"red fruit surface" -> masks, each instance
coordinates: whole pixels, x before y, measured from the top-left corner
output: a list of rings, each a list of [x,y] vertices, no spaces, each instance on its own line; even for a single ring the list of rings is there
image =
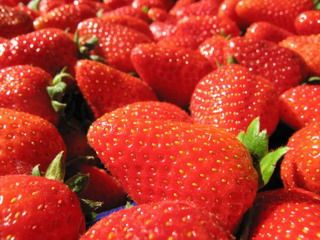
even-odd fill
[[[116,178],[117,177],[128,194],[137,204],[155,202],[162,200],[186,200],[191,201],[208,212],[216,215],[225,228],[233,231],[246,210],[252,205],[257,189],[257,174],[253,167],[250,155],[241,143],[232,135],[222,130],[208,126],[179,122],[159,120],[144,120],[126,117],[119,119],[114,119],[110,113],[110,119],[106,115],[101,119],[97,120],[91,127],[88,133],[89,144],[93,147],[102,161]]]
[[[298,189],[295,189],[291,191],[280,190],[265,192],[258,195],[254,212],[255,216],[252,221],[253,225],[250,231],[251,233],[250,239],[256,240],[277,239],[319,239],[319,233],[320,225],[318,220],[320,216],[320,196],[309,192]]]
[[[292,127],[292,128],[299,129],[310,124],[314,122],[320,122],[320,108],[319,104],[320,98],[320,85],[306,84],[290,89],[282,94],[280,98],[280,107],[281,117],[284,122]]]
[[[140,9],[133,8],[131,5],[125,5],[127,6],[120,7],[115,9],[111,11],[108,11],[104,13],[104,16],[121,16],[126,15],[138,18],[147,22],[151,21],[150,20],[146,12]]]
[[[25,13],[33,20],[34,20],[38,17],[40,16],[40,12],[36,10],[34,10],[25,5],[21,4],[18,5],[14,8]]]
[[[294,133],[294,134],[289,140],[288,144],[289,150],[285,156],[282,162],[281,167],[281,177],[284,183],[287,188],[299,187],[319,194],[320,192],[320,127],[319,123],[315,123],[304,128]]]
[[[1,198],[0,219],[0,239],[8,239],[59,240],[77,240],[84,230],[84,219],[78,199],[74,193],[70,191],[68,187],[62,183],[57,181],[51,180],[41,177],[22,175],[10,175],[6,176],[0,176],[0,194]]]
[[[155,40],[159,40],[169,36],[173,34],[174,33],[176,28],[175,24],[171,23],[163,22],[159,21],[155,21],[149,25],[149,27],[153,35],[153,37]]]
[[[95,117],[99,117],[105,113],[134,102],[150,100],[156,100],[156,97],[151,88],[144,82],[139,79],[108,66],[94,61],[86,60],[82,60],[77,63],[76,70],[76,81],[82,93],[87,101],[95,116]]]
[[[148,83],[156,93],[160,99],[166,101],[174,103],[180,106],[188,106],[193,90],[200,79],[211,71],[211,65],[205,58],[195,51],[174,47],[165,47],[154,44],[141,44],[132,50],[131,55],[131,59],[134,66],[141,79]]]
[[[53,75],[60,71],[63,67],[67,67],[68,71],[73,71],[73,67],[76,62],[77,54],[76,46],[75,44],[68,34],[61,30],[49,28],[22,35],[0,44],[0,69],[9,66],[27,64],[39,67]]]
[[[27,4],[29,1],[30,0],[0,0],[0,5],[10,6],[12,7],[17,6],[21,1],[23,4]]]
[[[223,0],[219,7],[218,14],[218,16],[223,17],[227,17],[236,22],[239,27],[242,27],[243,24],[241,22],[238,15],[237,14],[235,8],[236,10],[236,6],[240,0]]]
[[[148,12],[148,17],[153,21],[151,22],[158,21],[165,21],[166,19],[170,17],[171,16],[169,16],[167,11],[160,8],[152,7]]]
[[[296,19],[295,22],[295,27],[296,31],[299,35],[303,35],[320,34],[320,11],[318,10],[312,10],[301,13]]]
[[[51,101],[46,88],[51,84],[52,76],[40,68],[27,65],[18,65],[16,66],[8,67],[0,70],[0,107],[5,108],[9,108],[37,115],[49,121],[54,124],[57,124],[58,120],[58,116],[51,105]]]
[[[214,216],[211,215],[204,211],[198,209],[194,206],[187,202],[161,201],[163,202],[149,204],[145,204],[116,212],[97,223],[80,239],[83,240],[97,240],[105,238],[106,236],[115,240],[128,239],[200,239],[205,240],[216,239],[223,240],[234,239],[231,235],[220,226]]]
[[[133,0],[131,6],[136,9],[141,11],[142,9],[142,12],[144,8],[145,8],[149,9],[153,7],[159,8],[164,10],[168,10],[172,7],[173,3],[173,1],[171,0]]]
[[[219,5],[218,1],[214,0],[202,0],[195,2],[191,2],[191,3],[184,6],[179,7],[175,6],[175,8],[170,11],[170,15],[171,14],[179,18],[187,17],[192,16],[214,16],[216,15],[218,11]]]
[[[18,112],[10,109],[0,108],[0,135],[1,147],[0,164],[1,162],[0,171],[0,175],[17,174],[30,174],[32,169],[35,165],[40,164],[41,170],[45,170],[51,162],[60,151],[65,151],[65,146],[63,141],[56,128],[49,122],[37,116],[22,112]]]
[[[236,134],[247,129],[251,121],[257,117],[260,117],[261,125],[261,129],[266,129],[270,136],[276,128],[279,118],[278,97],[271,83],[267,80],[259,76],[252,73],[247,69],[239,65],[234,64],[218,68],[216,71],[204,77],[198,84],[193,94],[191,102],[190,108],[194,121],[198,123],[211,125],[215,127],[223,128],[230,132]]]

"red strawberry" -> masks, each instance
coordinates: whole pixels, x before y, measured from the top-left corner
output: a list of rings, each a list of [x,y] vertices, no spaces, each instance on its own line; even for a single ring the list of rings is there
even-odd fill
[[[33,20],[35,20],[38,16],[39,18],[40,14],[39,11],[35,10],[32,9],[25,5],[21,4],[18,5],[14,8],[25,13]]]
[[[148,83],[154,90],[160,99],[174,103],[180,106],[188,106],[194,88],[200,79],[211,71],[211,65],[207,60],[198,53],[191,50],[174,47],[165,47],[154,44],[142,44],[133,49],[131,53],[131,59],[134,66],[141,79]]]
[[[150,87],[144,82],[139,79],[117,70],[104,64],[93,61],[83,60],[78,62],[76,69],[76,81],[81,91],[88,103],[94,113],[95,117],[99,117],[105,113],[134,102],[148,100],[156,100],[156,97]]]
[[[94,50],[96,54],[100,56],[105,60],[107,64],[117,68],[122,71],[135,71],[130,60],[130,53],[133,48],[138,44],[151,42],[150,38],[144,34],[133,29],[122,25],[108,23],[103,21],[103,19],[93,18],[80,23],[78,26],[78,32],[80,37],[89,39],[94,36],[98,38],[98,45]]]
[[[52,10],[44,14],[37,18],[34,22],[35,29],[52,28],[58,28],[64,30],[68,30],[69,32],[73,32],[76,30],[78,23],[88,18],[96,16],[96,10],[89,5],[85,4],[66,4],[55,8]]]
[[[90,4],[97,7],[98,6],[102,4],[98,4],[102,1],[98,0],[40,0],[42,1],[36,0],[31,0],[31,2],[34,1],[35,3],[35,8],[40,10],[41,13],[46,13],[54,9],[63,5],[75,3],[73,4],[81,4],[83,3]],[[29,4],[30,6],[30,3]]]
[[[157,42],[157,45],[165,47],[184,48],[193,50],[197,50],[198,46],[199,46],[199,42],[197,39],[197,37],[193,36],[185,35],[187,36],[177,35],[171,35],[173,36],[169,36],[162,39]]]
[[[153,35],[153,37],[155,40],[159,40],[169,36],[173,34],[176,28],[175,24],[166,22],[156,21],[149,25],[149,27]]]
[[[310,10],[312,11],[307,11],[302,13],[296,18],[295,23],[295,28],[298,34],[303,35],[320,34],[320,11],[318,10]]]
[[[126,203],[126,194],[117,179],[108,174],[105,170],[93,166],[87,165],[82,165],[79,170],[84,174],[89,174],[89,180],[86,189],[79,195],[83,198],[101,202],[103,202],[102,209],[106,210],[107,209],[111,209],[117,207]]]
[[[19,10],[12,8],[6,6],[0,5],[0,37],[9,38],[15,37],[19,35],[27,33],[33,31],[33,25],[32,20],[29,16],[29,15]]]
[[[280,41],[280,46],[282,46],[288,48],[293,51],[299,54],[303,59],[307,65],[309,69],[310,74],[319,75],[320,75],[320,34],[316,34],[318,35],[300,36],[295,36],[289,37],[281,42]]]
[[[180,9],[193,3],[197,2],[197,0],[177,0],[174,5],[170,10],[170,14],[174,14],[175,11]]]
[[[187,202],[182,202],[165,201],[157,203],[146,204],[119,211],[105,218],[93,226],[85,235],[81,237],[81,240],[97,240],[107,238],[116,240],[127,239],[197,239],[208,240],[215,239],[224,240],[233,239],[233,237],[226,231],[221,228],[214,217],[206,212],[198,209],[189,203]]]
[[[0,176],[0,200],[1,205],[0,214],[0,239],[28,239],[39,240],[43,239],[50,240],[77,240],[84,230],[84,219],[79,202],[75,194],[69,190],[67,186],[60,182],[40,177],[21,175]]]
[[[231,40],[228,47],[225,51],[226,57],[234,56],[239,64],[245,66],[254,73],[264,77],[274,84],[274,86],[278,94],[282,93],[286,90],[299,84],[303,79],[305,72],[304,63],[300,56],[289,50],[269,41],[249,39],[251,38],[238,37]]]
[[[160,8],[152,7],[154,8],[150,8],[148,12],[148,16],[153,22],[156,21],[164,21],[171,16],[168,15],[168,12]]]
[[[20,3],[26,4],[30,1],[28,0],[0,0],[0,5],[10,6],[12,7],[16,6]]]
[[[240,21],[239,17],[236,12],[236,6],[240,0],[223,0],[223,1],[219,7],[218,14],[218,16],[223,17],[227,17],[229,18],[238,24],[239,27],[242,27],[244,24]]]
[[[281,117],[283,121],[295,129],[299,129],[311,123],[320,121],[320,108],[319,104],[320,98],[320,85],[311,85],[305,84],[288,90],[281,95],[280,100]]]
[[[50,98],[47,91],[47,87],[51,85],[52,77],[45,71],[37,67],[33,67],[29,65],[16,65],[18,66],[8,67],[0,70],[0,107],[9,108],[30,113],[41,117],[55,124],[58,122],[58,116],[52,107]]]
[[[292,35],[289,31],[267,22],[255,22],[248,27],[246,31],[245,37],[248,37],[257,40],[266,40],[278,43],[279,42]]]
[[[125,5],[127,6],[120,7],[115,9],[111,11],[108,11],[104,13],[104,16],[121,16],[126,15],[138,18],[147,22],[151,21],[150,20],[148,17],[147,12],[143,9],[138,9],[134,8],[130,5]]]
[[[131,6],[136,9],[140,10],[147,9],[147,10],[153,7],[162,8],[160,9],[168,10],[172,7],[173,3],[173,1],[171,0],[133,0]]]
[[[245,68],[239,65],[231,64],[220,68],[214,72],[204,77],[198,84],[193,94],[190,108],[194,121],[199,123],[206,124],[225,129],[233,133],[238,134],[241,130],[246,130],[252,120],[259,116],[261,120],[262,129],[266,129],[270,136],[275,129],[279,120],[278,97],[271,83],[267,80],[259,76],[255,75]]]
[[[4,108],[0,108],[0,114],[1,150],[0,161],[1,165],[0,170],[0,175],[15,174],[27,174],[31,173],[31,169],[39,163],[42,170],[46,169],[49,164],[60,151],[65,151],[65,146],[62,139],[57,130],[52,124],[37,116]]]
[[[315,239],[319,238],[319,233],[320,225],[319,221],[320,213],[320,196],[299,189],[295,189],[291,191],[286,191],[281,189],[273,191],[261,193],[258,198],[253,212],[254,216],[252,221],[253,225],[250,231],[250,239],[254,240],[271,239]]]
[[[115,9],[120,8],[126,6],[130,6],[132,2],[132,0],[104,0],[104,5],[108,6],[111,9]]]
[[[265,21],[276,25],[289,31],[293,32],[295,31],[294,24],[295,19],[298,15],[304,11],[313,9],[314,5],[312,0],[301,0],[297,1],[287,0],[276,1],[272,0],[240,0],[236,7],[236,11],[238,15],[245,23],[249,24],[260,21]]]
[[[61,30],[55,29],[45,29],[37,31],[28,34],[19,36],[8,41],[0,44],[0,68],[2,68],[15,65],[28,64],[40,67],[53,75],[60,71],[63,67],[67,67],[69,71],[72,71],[73,67],[76,62],[77,54],[77,50],[75,44],[68,34]]]
[[[215,214],[226,229],[233,230],[243,214],[251,205],[257,191],[257,175],[252,165],[250,155],[241,143],[231,134],[226,133],[225,131],[208,126],[179,122],[159,120],[143,120],[132,117],[114,118],[111,113],[96,121],[91,127],[88,134],[89,144],[93,147],[102,161],[108,168],[114,176],[118,178],[128,194],[135,202],[140,203],[156,202],[162,200],[190,200],[208,212]]]
[[[5,42],[9,40],[1,37],[0,38],[0,44]]]
[[[316,123],[303,128],[295,133],[289,140],[288,144],[289,150],[285,156],[282,162],[281,167],[281,177],[284,183],[287,188],[291,188],[296,187],[303,188],[318,194],[320,193],[320,136],[320,124]]]

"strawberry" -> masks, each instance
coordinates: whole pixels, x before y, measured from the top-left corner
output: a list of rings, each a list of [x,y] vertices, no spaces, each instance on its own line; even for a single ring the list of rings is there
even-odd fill
[[[54,9],[55,8],[60,7],[67,4],[81,4],[83,3],[90,4],[96,8],[97,6],[102,5],[99,4],[100,0],[39,0],[31,0],[29,4],[29,7],[33,8],[34,10],[38,10],[42,13],[46,13]]]
[[[156,7],[164,10],[168,10],[172,7],[173,3],[173,1],[171,0],[133,0],[131,6],[136,9],[141,10],[145,9],[149,9],[153,7]]]
[[[266,22],[255,22],[248,27],[246,31],[245,36],[256,40],[266,40],[271,41],[277,43],[292,35],[290,32],[273,24]]]
[[[9,175],[0,177],[0,200],[1,205],[0,214],[0,239],[31,239],[38,240],[42,239],[51,240],[77,240],[84,230],[84,219],[79,202],[75,194],[69,190],[67,186],[58,181],[51,180],[41,177],[22,175]]]
[[[113,8],[113,10],[119,8],[127,6],[130,6],[132,2],[132,0],[105,0],[103,1],[105,5],[109,7],[112,11]]]
[[[13,7],[17,6],[19,3],[27,4],[29,1],[30,0],[0,0],[0,5],[3,5]]]
[[[226,229],[233,230],[243,214],[251,205],[257,191],[257,174],[253,168],[250,155],[241,143],[232,135],[220,129],[202,125],[180,122],[161,120],[144,120],[133,117],[114,118],[111,113],[102,118],[93,123],[88,132],[88,142],[95,150],[102,161],[115,177],[119,179],[122,185],[131,198],[139,204],[164,200],[187,200],[193,202],[210,213],[215,214]]]
[[[79,195],[83,198],[103,202],[102,209],[106,210],[107,209],[111,209],[126,203],[126,194],[118,181],[104,170],[96,167],[84,164],[80,168],[81,173],[89,175],[89,179],[88,184],[84,191]]]
[[[300,36],[295,36],[289,37],[281,42],[280,41],[280,46],[282,46],[288,48],[293,51],[297,53],[302,57],[306,64],[308,68],[310,75],[320,75],[320,56],[319,52],[320,46],[320,34],[316,34],[318,35]]]
[[[259,116],[261,120],[262,129],[266,129],[270,136],[276,128],[279,118],[278,97],[271,83],[267,80],[250,72],[248,69],[239,65],[233,64],[218,68],[217,70],[202,78],[196,87],[192,97],[190,108],[194,121],[202,124],[206,124],[225,129],[230,132],[237,134],[241,131],[246,129],[251,121],[255,118]]]
[[[12,8],[6,6],[0,5],[0,37],[9,38],[15,37],[19,35],[27,33],[33,31],[33,26],[32,19],[25,13],[19,10]]]
[[[254,216],[252,221],[253,225],[250,231],[250,239],[256,240],[269,239],[315,239],[319,238],[319,231],[320,225],[318,220],[320,216],[320,198],[318,195],[298,189],[288,191],[282,189],[261,193],[256,200],[256,205],[253,212]]]
[[[58,29],[45,29],[37,31],[25,35],[21,35],[6,42],[0,44],[0,68],[16,65],[27,64],[40,67],[46,71],[53,75],[55,74],[64,67],[67,66],[69,71],[72,71],[74,64],[76,63],[77,51],[75,44],[68,34]]]
[[[143,43],[147,43],[152,42],[150,38],[144,34],[126,26],[105,22],[101,19],[97,18],[93,18],[82,22],[78,26],[78,32],[80,37],[89,39],[94,36],[99,40],[98,44],[94,50],[96,54],[100,56],[110,65],[117,68],[122,71],[128,71],[126,72],[135,71],[130,60],[130,53],[133,48],[138,44]]]
[[[153,7],[148,10],[148,17],[153,21],[151,22],[158,21],[164,21],[171,16],[168,15],[168,12],[160,8]]]
[[[0,44],[5,42],[8,41],[7,39],[0,37]]]
[[[171,35],[173,36],[169,36],[162,39],[157,42],[157,45],[167,47],[184,48],[193,50],[197,50],[198,46],[199,46],[199,42],[197,39],[197,37],[189,35],[184,36],[180,35]]]
[[[25,5],[21,4],[18,5],[14,8],[18,10],[19,10],[25,13],[33,20],[35,20],[38,16],[39,18],[40,14],[39,11],[35,10],[32,9]]]
[[[88,103],[94,113],[95,117],[99,117],[105,113],[133,102],[148,100],[156,100],[156,97],[151,88],[144,82],[139,79],[108,66],[94,61],[82,60],[77,63],[76,70],[76,81],[81,91]]]
[[[274,43],[262,40],[256,40],[249,38],[239,37],[230,40],[227,50],[225,50],[226,57],[233,56],[239,64],[245,66],[254,73],[262,76],[272,82],[278,94],[282,93],[286,90],[299,84],[303,80],[305,73],[304,63],[300,56],[293,52]]]
[[[66,5],[59,6],[37,18],[34,22],[35,29],[40,30],[38,29],[51,28],[58,28],[64,30],[68,30],[69,32],[73,32],[76,30],[78,23],[88,18],[96,16],[96,10],[89,5],[85,4],[64,4]]]
[[[175,24],[166,22],[156,21],[149,25],[149,27],[153,35],[153,37],[155,40],[159,40],[169,36],[173,34],[174,33],[176,28]]]
[[[147,12],[146,13],[145,9],[138,9],[134,8],[130,5],[125,5],[127,6],[120,7],[110,11],[104,12],[103,16],[121,16],[126,15],[138,18],[147,22],[151,21],[150,20],[148,17]]]
[[[320,34],[320,11],[318,10],[312,10],[301,13],[296,19],[295,22],[295,27],[296,31],[299,35],[303,35]]]
[[[0,108],[1,149],[1,153],[0,160],[1,164],[0,171],[0,175],[15,174],[27,174],[31,173],[31,169],[37,164],[40,164],[41,169],[46,169],[46,168],[54,157],[61,151],[65,151],[65,145],[60,135],[55,127],[47,121],[37,116],[22,112],[18,112],[10,109]]]
[[[177,0],[174,5],[170,10],[170,14],[174,14],[175,11],[180,9],[193,3],[197,2],[197,0]]]
[[[58,116],[52,107],[50,98],[47,91],[47,87],[51,85],[52,77],[42,69],[28,65],[19,65],[15,66],[9,67],[0,70],[0,107],[5,108],[11,108],[20,111],[22,111],[37,115],[55,124],[58,122]]]
[[[241,23],[241,22],[238,15],[237,14],[235,8],[236,10],[236,6],[240,0],[223,0],[223,1],[219,7],[218,14],[218,16],[223,17],[227,17],[229,18],[238,24],[239,27],[243,27],[243,23]]]
[[[236,7],[236,12],[242,21],[249,25],[255,22],[261,21],[265,21],[276,25],[289,31],[293,32],[295,31],[294,24],[295,19],[301,12],[313,9],[314,5],[312,0],[301,0],[297,1],[285,0],[278,1],[268,0],[240,0]]]
[[[211,71],[211,66],[209,62],[197,52],[187,49],[183,49],[176,47],[165,47],[154,44],[141,44],[132,50],[131,55],[131,59],[134,66],[141,79],[148,83],[154,90],[160,99],[174,103],[180,106],[188,106],[194,88],[200,79]]]
[[[81,237],[81,240],[97,240],[107,238],[116,240],[127,239],[203,239],[201,240],[218,239],[222,240],[235,239],[226,231],[220,227],[214,216],[211,215],[204,211],[198,209],[194,206],[187,202],[162,201],[158,203],[146,204],[122,210],[112,214],[94,225],[85,235]]]
[[[299,187],[314,192],[318,194],[320,193],[320,185],[319,181],[320,177],[320,124],[316,123],[307,126],[296,132],[294,134],[289,140],[288,144],[289,150],[285,156],[281,165],[281,177],[284,183],[287,188]]]

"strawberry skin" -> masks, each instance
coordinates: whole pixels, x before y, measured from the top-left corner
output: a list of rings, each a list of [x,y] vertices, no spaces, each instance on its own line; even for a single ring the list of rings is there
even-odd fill
[[[169,47],[159,46],[155,44],[141,44],[134,48],[131,53],[131,59],[134,66],[141,79],[148,83],[153,89],[161,100],[162,100],[174,103],[180,106],[188,106],[194,88],[200,79],[212,70],[210,63],[202,56],[198,53],[192,50],[175,47]]]
[[[53,75],[60,71],[63,67],[67,67],[70,72],[73,68],[74,64],[76,63],[77,53],[76,45],[75,44],[68,34],[61,30],[57,29],[51,29],[49,28],[22,35],[0,44],[0,68],[16,65],[28,64],[39,67]]]
[[[6,6],[0,5],[0,37],[9,38],[15,37],[19,35],[28,33],[29,32],[33,31],[33,24],[32,20],[29,16],[29,15],[19,10],[12,8]]]
[[[22,112],[18,112],[10,109],[0,108],[0,132],[1,150],[0,161],[1,165],[0,170],[0,175],[15,174],[30,174],[32,169],[35,165],[40,164],[41,171],[42,170],[46,169],[49,164],[60,151],[65,151],[65,146],[63,141],[56,128],[49,122],[37,116]]]
[[[81,237],[81,240],[96,240],[108,238],[116,240],[127,239],[200,239],[205,240],[216,239],[223,240],[234,239],[231,235],[221,228],[213,216],[204,211],[199,210],[194,206],[187,202],[162,201],[158,203],[146,204],[141,205],[127,209],[122,210],[111,215],[105,218],[93,226],[85,235]]]
[[[294,134],[289,140],[288,144],[289,150],[285,156],[283,161],[281,165],[281,177],[284,183],[287,188],[299,187],[314,192],[318,194],[320,193],[320,156],[320,127],[319,123],[315,123],[308,126],[294,133]]]
[[[190,108],[194,121],[198,123],[211,125],[217,127],[223,128],[230,132],[237,134],[241,131],[246,130],[251,121],[257,117],[261,118],[261,128],[266,129],[270,136],[275,129],[279,120],[278,97],[271,83],[267,80],[259,76],[252,74],[247,68],[234,64],[224,66],[204,77],[198,84],[193,94],[191,102]]]
[[[307,11],[302,13],[296,18],[295,23],[295,27],[296,31],[299,35],[303,35],[320,34],[320,11],[318,10],[310,10],[312,11]]]
[[[219,2],[215,0],[199,0],[201,1],[191,3],[184,6],[178,7],[177,6],[173,9],[169,13],[179,18],[194,16],[214,16],[217,14],[219,6]]]
[[[69,190],[67,186],[60,182],[40,177],[21,175],[9,175],[0,177],[0,194],[1,198],[0,219],[0,239],[11,239],[58,240],[77,240],[84,230],[84,218],[82,214],[79,202],[75,194]]]
[[[50,98],[46,88],[50,85],[52,77],[46,72],[40,68],[27,65],[19,65],[15,66],[9,67],[0,70],[0,107],[5,108],[9,108],[37,115],[49,121],[54,124],[57,124],[58,120],[58,115],[52,107]]]
[[[243,145],[231,134],[226,133],[225,131],[208,126],[179,122],[159,120],[142,120],[126,116],[120,119],[114,119],[111,112],[109,119],[106,114],[102,119],[98,119],[90,128],[88,134],[88,142],[95,150],[102,161],[115,177],[119,179],[122,185],[131,198],[139,204],[143,203],[156,202],[162,200],[186,200],[191,201],[215,215],[227,230],[233,230],[246,210],[250,207],[255,196],[257,188],[257,174],[252,164],[250,155]]]
[[[250,230],[251,234],[250,239],[254,240],[279,239],[318,239],[320,226],[319,220],[320,214],[320,196],[300,189],[293,189],[292,191],[278,190],[262,193],[258,196],[254,210],[253,226]]]
[[[283,93],[280,97],[280,112],[282,120],[293,128],[299,129],[310,124],[311,123],[320,121],[320,114],[319,116],[320,108],[319,104],[320,98],[320,85],[312,84],[304,84],[291,89]]]

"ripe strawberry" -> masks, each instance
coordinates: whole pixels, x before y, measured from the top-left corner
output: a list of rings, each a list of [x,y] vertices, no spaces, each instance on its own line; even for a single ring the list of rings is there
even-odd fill
[[[290,89],[282,94],[280,98],[280,112],[282,120],[289,125],[295,129],[299,129],[310,124],[314,122],[319,122],[320,118],[319,111],[320,113],[320,108],[319,104],[320,98],[320,85],[312,85],[307,84],[299,86],[294,88]]]
[[[121,16],[126,15],[138,18],[147,22],[151,21],[150,20],[145,10],[143,9],[138,9],[134,8],[130,5],[125,5],[127,6],[120,7],[110,11],[104,12],[103,16]]]
[[[303,128],[295,133],[289,140],[288,144],[289,150],[286,155],[281,165],[281,177],[284,183],[287,188],[299,187],[314,192],[318,194],[320,193],[320,150],[320,123],[315,123]]]
[[[296,19],[295,22],[295,27],[296,31],[299,35],[303,35],[320,34],[320,11],[318,10],[312,10],[301,13]]]
[[[176,28],[175,24],[166,22],[156,21],[149,25],[149,27],[153,35],[153,38],[157,41],[164,38],[169,36],[173,34],[174,33]]]
[[[210,215],[205,211],[197,209],[196,207],[187,202],[162,201],[158,203],[146,204],[122,210],[111,215],[105,218],[93,226],[85,235],[81,237],[81,240],[97,240],[107,238],[116,240],[127,239],[203,239],[201,240],[218,239],[223,240],[234,239],[231,235],[220,226],[214,216]]]
[[[68,31],[73,33],[76,30],[78,23],[88,18],[96,16],[96,10],[89,5],[85,4],[66,4],[55,8],[52,10],[44,14],[39,17],[34,21],[34,25],[36,30],[47,28],[57,28]]]
[[[153,7],[148,10],[148,17],[153,21],[151,22],[158,21],[164,21],[168,18],[170,17],[167,11],[164,10],[160,8]]]
[[[132,0],[105,0],[103,1],[104,5],[105,5],[112,10],[126,6],[130,6],[132,2]]]
[[[0,44],[5,42],[9,40],[1,37],[0,38]]]
[[[251,205],[257,191],[257,175],[252,165],[250,154],[234,136],[220,129],[207,126],[181,122],[158,120],[143,120],[132,117],[114,118],[110,112],[109,119],[106,114],[102,119],[97,120],[90,128],[88,134],[88,142],[95,150],[102,161],[115,177],[119,179],[122,185],[131,198],[139,204],[164,200],[187,200],[193,202],[210,213],[215,214],[226,229],[233,230],[243,214]]]
[[[60,135],[57,130],[52,124],[37,116],[9,109],[0,108],[0,112],[1,152],[0,161],[1,165],[0,170],[0,175],[15,174],[27,174],[31,173],[31,169],[39,163],[42,170],[46,169],[49,164],[60,151],[65,151],[65,145]]]
[[[255,22],[264,21],[274,24],[291,32],[295,32],[294,23],[296,17],[301,13],[305,11],[313,9],[314,5],[312,0],[301,0],[297,1],[285,0],[278,1],[270,0],[240,0],[236,7],[236,11],[239,17],[247,24],[251,24]]]
[[[318,35],[300,36],[295,36],[289,37],[281,42],[280,41],[280,46],[282,46],[288,48],[293,51],[297,53],[302,57],[306,64],[311,75],[320,75],[320,52],[319,54],[320,46],[320,34],[316,34]]]
[[[250,231],[250,239],[256,240],[269,239],[315,239],[319,238],[319,232],[320,224],[318,220],[320,216],[320,198],[318,195],[298,189],[288,191],[280,189],[273,191],[261,193],[256,200],[256,205],[254,209],[253,225]]]
[[[18,5],[14,8],[25,13],[33,20],[35,20],[38,16],[39,18],[40,14],[39,11],[35,10],[32,9],[25,5],[21,4]]]
[[[139,10],[143,10],[144,8],[149,9],[153,7],[156,7],[164,10],[168,10],[172,7],[173,3],[173,1],[171,0],[133,0],[131,6],[134,8]]]
[[[63,67],[67,67],[69,71],[72,71],[73,67],[76,62],[77,52],[75,44],[68,34],[61,30],[57,29],[45,29],[37,31],[25,35],[21,35],[6,42],[0,44],[0,69],[9,66],[27,64],[40,67],[41,68],[53,75],[60,71]]]
[[[170,14],[173,15],[174,15],[174,12],[179,9],[189,5],[193,3],[197,2],[197,0],[177,0],[174,5],[170,10]]]
[[[28,0],[0,0],[0,5],[8,6],[13,7],[17,6],[20,3],[26,4],[30,1]]]
[[[19,10],[12,8],[6,6],[0,5],[0,37],[9,38],[15,37],[19,35],[27,33],[33,31],[33,26],[32,19],[25,13]]]
[[[248,27],[246,31],[245,36],[256,40],[266,40],[278,43],[279,42],[292,35],[289,31],[267,22],[255,22]]]
[[[300,56],[293,52],[274,43],[268,41],[249,39],[251,38],[238,37],[230,40],[228,48],[225,51],[226,57],[233,56],[239,64],[245,66],[254,73],[262,76],[272,82],[278,94],[282,93],[286,90],[299,84],[303,80],[305,72],[304,63]]]
[[[134,69],[130,60],[130,53],[133,48],[138,44],[143,43],[147,43],[152,42],[150,38],[144,34],[133,29],[125,26],[116,24],[112,24],[105,22],[101,19],[97,18],[93,18],[82,22],[78,26],[78,32],[80,37],[88,39],[94,36],[98,38],[98,44],[94,50],[97,55],[102,57],[106,62],[107,64],[117,68],[122,71],[130,72],[135,70]]]
[[[156,100],[156,97],[151,88],[144,82],[139,79],[108,66],[94,61],[82,60],[77,63],[76,70],[76,81],[81,91],[92,110],[96,118],[100,117],[102,115],[115,109],[137,101],[152,100]]]
[[[0,239],[30,239],[39,240],[43,239],[50,240],[77,240],[84,230],[84,219],[79,202],[75,194],[69,190],[67,186],[58,181],[51,180],[41,177],[22,175],[9,175],[0,177],[0,194],[1,198],[0,221]]]
[[[229,18],[238,24],[239,27],[243,27],[244,24],[240,21],[239,17],[236,12],[236,6],[240,0],[223,0],[223,1],[219,7],[218,14],[218,16],[223,17],[227,17]]]
[[[87,165],[82,165],[79,170],[84,174],[89,174],[89,179],[88,184],[86,188],[79,196],[83,198],[101,202],[103,203],[102,210],[111,209],[126,203],[126,194],[119,182],[119,181],[110,175],[104,170],[93,166]]]
[[[230,132],[237,134],[241,131],[246,129],[252,120],[259,116],[261,120],[262,129],[266,129],[270,136],[275,129],[279,120],[278,97],[271,83],[267,80],[259,76],[252,73],[247,68],[234,64],[222,67],[203,78],[196,87],[192,97],[190,108],[194,121],[202,124],[206,124],[225,129]]]
[[[191,35],[193,36],[185,35],[187,36],[177,35],[171,35],[173,36],[169,36],[162,39],[157,42],[157,45],[165,47],[182,48],[194,50],[198,50],[197,49],[199,45],[199,42],[196,36]]]
[[[131,59],[134,66],[141,79],[148,83],[156,93],[160,99],[174,103],[180,106],[188,106],[194,88],[200,79],[211,71],[211,65],[207,60],[198,53],[191,50],[174,47],[165,47],[154,44],[141,44],[132,50],[131,55]]]
[[[97,6],[102,5],[98,3],[102,2],[99,0],[40,0],[42,1],[36,0],[32,0],[30,1],[35,3],[34,4],[32,7],[38,10],[43,14],[44,14],[54,9],[55,8],[60,7],[67,4],[83,4],[81,3],[91,4],[97,11]]]

